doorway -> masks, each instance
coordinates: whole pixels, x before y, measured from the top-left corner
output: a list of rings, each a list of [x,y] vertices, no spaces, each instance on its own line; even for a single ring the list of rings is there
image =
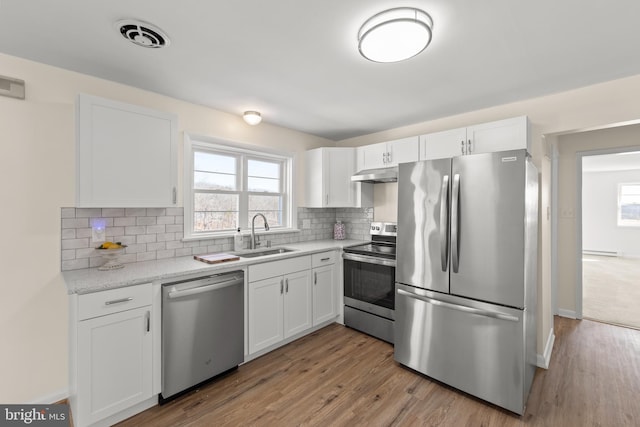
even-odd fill
[[[582,282],[582,317],[588,319],[628,327],[640,329],[640,237],[640,150],[632,149],[614,151],[581,153],[581,228],[582,254],[581,258]]]

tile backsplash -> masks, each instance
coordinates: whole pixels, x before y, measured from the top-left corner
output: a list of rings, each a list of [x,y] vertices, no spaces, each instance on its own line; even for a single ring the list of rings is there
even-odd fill
[[[101,266],[104,261],[95,247],[99,246],[103,241],[92,241],[92,225],[98,221],[105,226],[105,238],[109,241],[120,242],[128,246],[119,260],[124,263],[129,263],[233,250],[233,237],[223,237],[198,240],[183,241],[183,208],[61,208],[61,271],[82,269]],[[259,235],[261,242],[270,241],[273,246],[306,241],[329,239],[333,239],[333,226],[338,219],[345,223],[346,239],[369,240],[369,224],[373,219],[373,208],[328,208],[324,209],[306,208],[298,208],[298,231],[285,233],[271,232]],[[248,247],[250,237],[244,236],[244,248]]]

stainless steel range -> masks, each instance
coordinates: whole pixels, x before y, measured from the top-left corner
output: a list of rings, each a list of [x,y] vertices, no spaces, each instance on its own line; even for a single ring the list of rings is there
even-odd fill
[[[396,261],[396,223],[374,222],[370,225],[371,242],[365,244],[345,247],[343,255],[344,265],[344,315],[345,325],[361,331],[391,343],[394,342],[395,277]]]

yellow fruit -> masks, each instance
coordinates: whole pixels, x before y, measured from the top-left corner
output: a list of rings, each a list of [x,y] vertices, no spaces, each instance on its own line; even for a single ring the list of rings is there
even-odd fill
[[[108,242],[104,242],[100,247],[102,249],[108,249],[115,245],[113,242],[107,241]]]

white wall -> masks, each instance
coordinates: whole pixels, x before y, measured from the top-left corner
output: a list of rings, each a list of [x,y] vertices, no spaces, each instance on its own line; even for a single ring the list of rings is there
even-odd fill
[[[26,80],[26,100],[0,97],[0,181],[2,238],[0,257],[2,269],[0,308],[0,403],[50,402],[66,397],[68,346],[67,319],[67,295],[60,271],[60,208],[74,206],[75,156],[75,130],[74,105],[77,94],[82,92],[175,113],[179,116],[179,137],[181,154],[183,132],[214,136],[294,152],[297,164],[295,181],[302,182],[304,168],[303,161],[305,149],[336,145],[331,141],[265,123],[250,128],[240,117],[119,84],[5,55],[0,55],[0,74]],[[303,195],[298,189],[298,200]]]
[[[640,75],[612,81],[561,93],[493,107],[420,123],[341,141],[338,145],[357,146],[450,129],[523,115],[528,115],[531,125],[532,151],[534,163],[538,166],[541,177],[540,217],[540,252],[538,282],[538,354],[543,353],[553,326],[551,303],[551,235],[550,218],[546,214],[551,202],[549,195],[551,172],[549,160],[542,158],[549,152],[545,136],[607,126],[618,123],[640,120]],[[575,289],[575,263],[569,254],[575,250],[575,234],[568,233],[559,235],[559,264],[563,271],[558,274],[558,280],[563,289],[558,290],[559,304],[568,304],[566,297],[561,302],[560,294],[568,294]],[[374,209],[389,212],[397,198],[386,188],[376,186],[374,192]]]
[[[628,170],[626,171],[591,172],[583,172],[582,179],[582,232],[583,242],[582,246],[584,250],[610,251],[626,257],[640,257],[640,227],[617,226],[618,184],[623,183],[640,183],[640,170]]]

